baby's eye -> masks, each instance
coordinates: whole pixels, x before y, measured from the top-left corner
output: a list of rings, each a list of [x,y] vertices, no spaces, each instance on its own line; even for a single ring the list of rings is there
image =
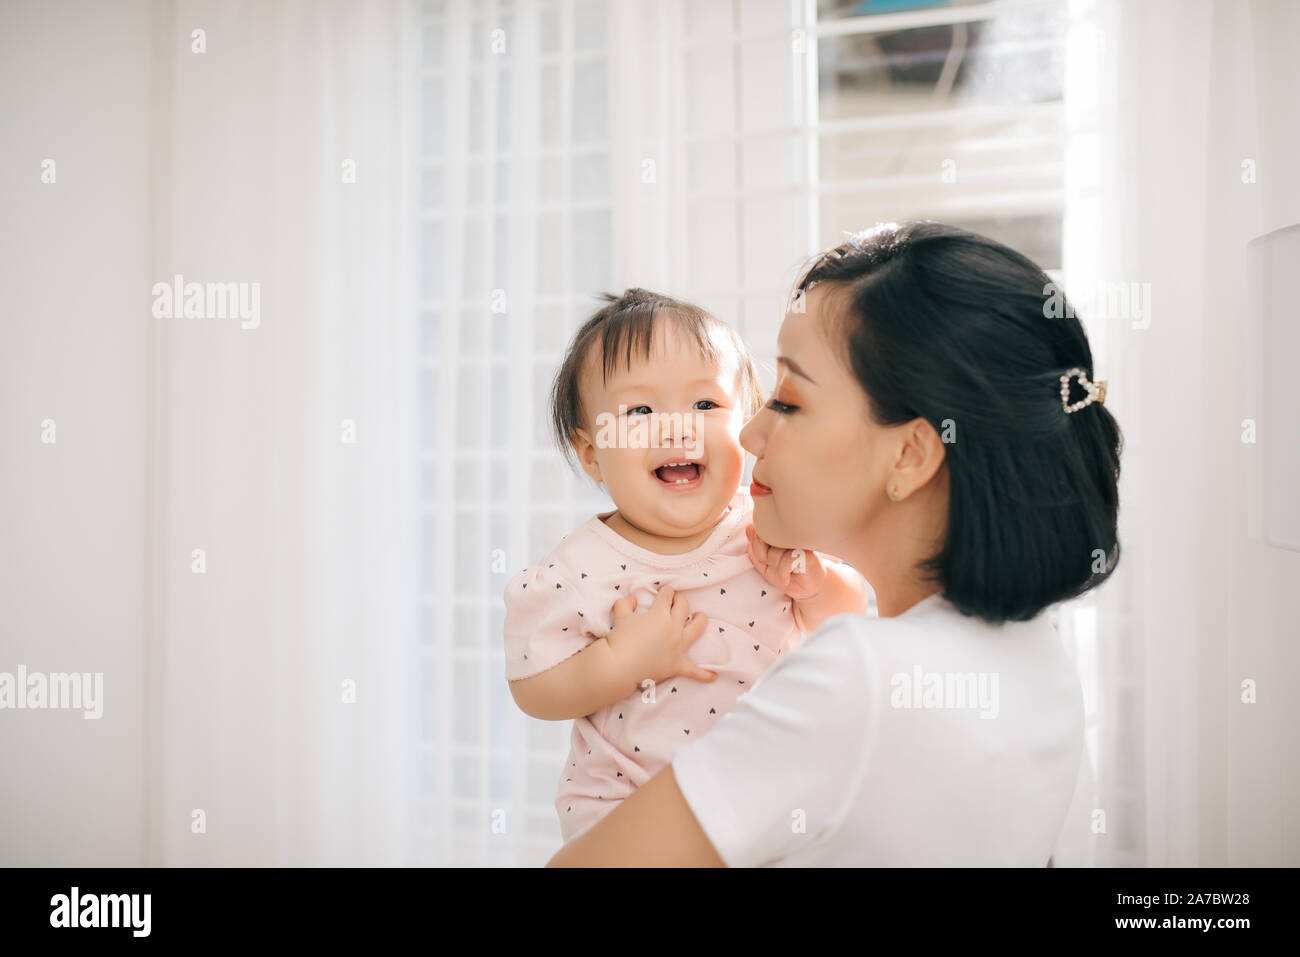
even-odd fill
[[[626,410],[627,414],[650,414],[651,411],[649,406],[645,405],[633,407]]]
[[[698,409],[707,410],[718,407],[717,403],[711,400],[700,400],[695,403],[695,408]]]

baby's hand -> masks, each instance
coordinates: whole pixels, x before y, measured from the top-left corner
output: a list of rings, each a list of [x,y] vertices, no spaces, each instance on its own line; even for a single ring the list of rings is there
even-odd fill
[[[689,646],[702,635],[707,624],[707,616],[699,613],[689,617],[689,603],[669,586],[663,586],[658,592],[648,612],[640,615],[634,614],[638,602],[634,595],[616,601],[613,607],[613,626],[606,639],[612,649],[626,665],[638,685],[647,678],[659,682],[678,674],[705,682],[713,681],[717,675],[701,667],[687,657],[686,652]]]
[[[783,549],[770,546],[757,536],[754,526],[750,523],[745,530],[749,540],[748,555],[755,568],[765,580],[797,601],[814,597],[820,593],[825,585],[827,574],[826,568],[817,552],[810,549]]]

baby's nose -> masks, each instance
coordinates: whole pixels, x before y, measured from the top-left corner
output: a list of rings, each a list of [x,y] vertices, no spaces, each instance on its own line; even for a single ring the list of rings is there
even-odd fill
[[[675,444],[692,433],[685,420],[689,417],[677,414],[665,413],[661,415],[659,432],[665,442]]]

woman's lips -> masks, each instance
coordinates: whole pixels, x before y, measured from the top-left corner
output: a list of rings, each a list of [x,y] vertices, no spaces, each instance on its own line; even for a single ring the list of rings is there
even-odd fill
[[[752,498],[771,494],[771,489],[756,480],[752,480],[750,488]]]

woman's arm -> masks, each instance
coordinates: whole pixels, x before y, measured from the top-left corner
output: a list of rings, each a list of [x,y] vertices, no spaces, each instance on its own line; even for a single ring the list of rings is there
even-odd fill
[[[758,682],[707,733],[677,747],[670,763],[591,828],[570,841],[549,863],[555,866],[762,866],[786,859],[814,842],[825,840],[844,818],[860,787],[879,726],[878,712],[889,690],[870,657],[870,643],[862,639],[861,620],[846,615],[824,627],[794,653],[779,656]]]
[[[726,866],[698,822],[677,785],[672,766],[668,764],[628,798],[596,824],[568,843],[548,861],[547,867],[721,867]]]

